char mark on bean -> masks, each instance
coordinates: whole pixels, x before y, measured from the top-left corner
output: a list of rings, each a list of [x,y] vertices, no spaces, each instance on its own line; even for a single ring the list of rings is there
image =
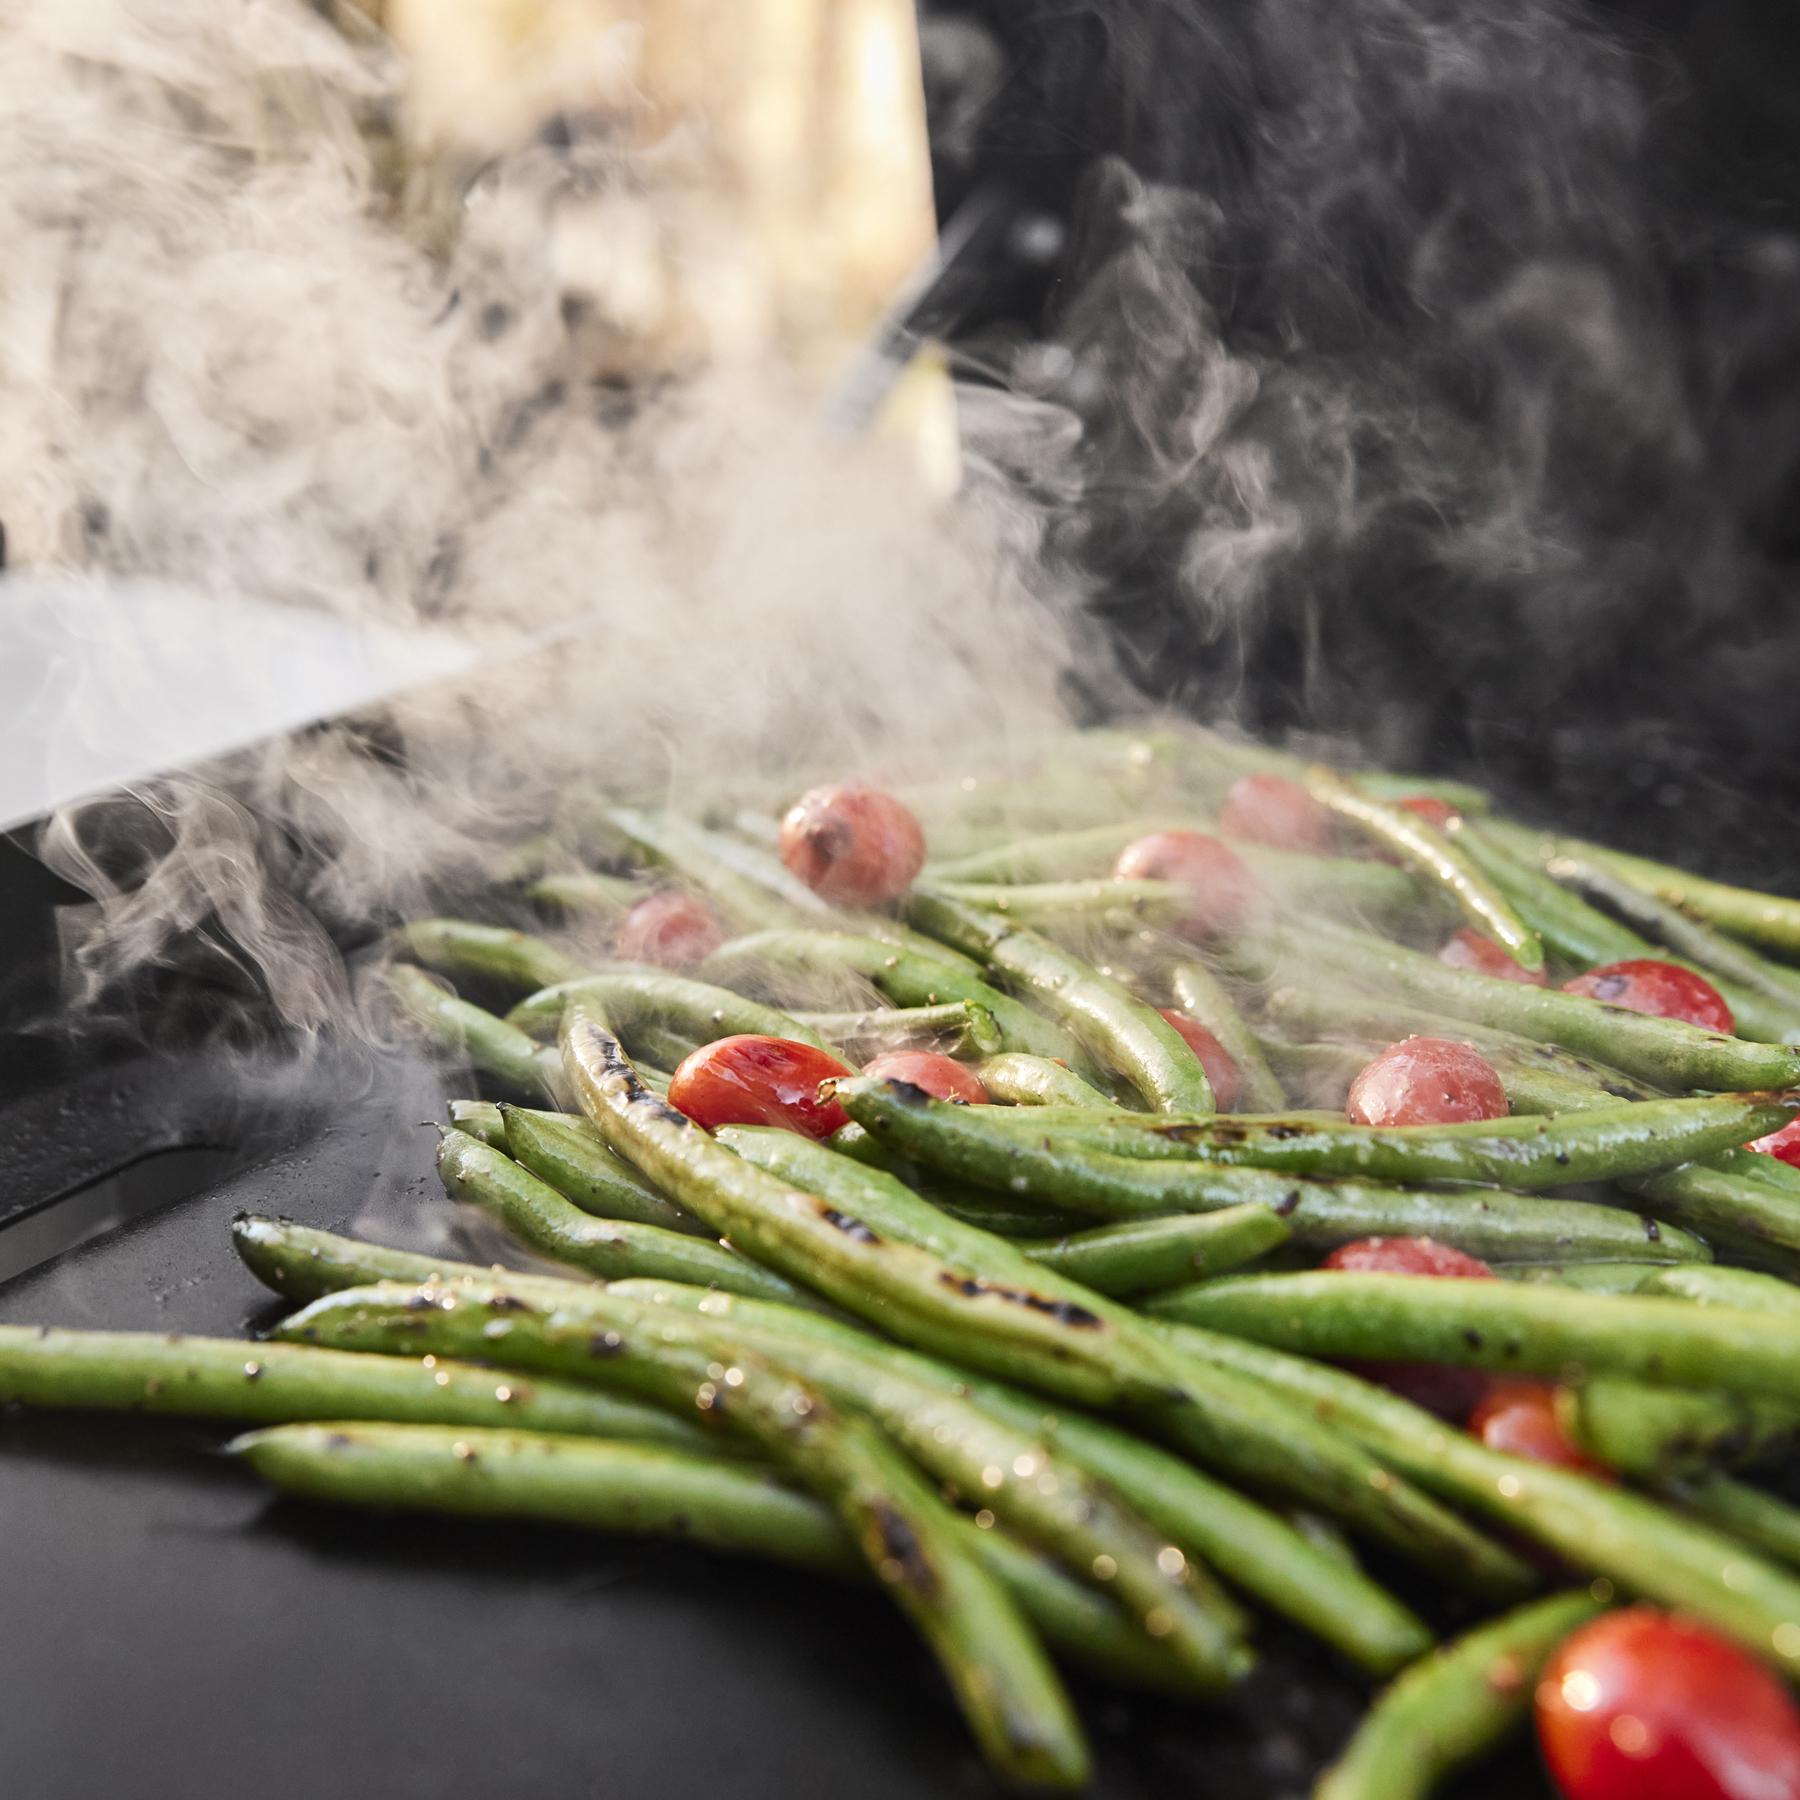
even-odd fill
[[[883,1241],[876,1232],[861,1220],[826,1205],[821,1205],[818,1210],[822,1220],[857,1243],[878,1244]]]
[[[942,1283],[968,1298],[991,1297],[1019,1305],[1077,1329],[1097,1328],[1103,1323],[1099,1316],[1078,1304],[968,1276],[960,1276],[947,1269],[938,1276]]]
[[[934,1597],[940,1585],[940,1577],[924,1546],[908,1520],[888,1502],[877,1500],[870,1505],[870,1516],[877,1535],[880,1552],[879,1570],[885,1579],[904,1584],[923,1597]]]
[[[488,1301],[489,1310],[495,1312],[509,1313],[531,1312],[535,1310],[531,1303],[518,1295],[504,1292],[492,1294]]]

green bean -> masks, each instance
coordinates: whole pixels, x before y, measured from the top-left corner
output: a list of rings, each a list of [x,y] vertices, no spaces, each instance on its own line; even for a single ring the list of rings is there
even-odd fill
[[[1446,1514],[1417,1506],[1415,1495],[1350,1456],[1338,1438],[1297,1433],[1293,1417],[1267,1414],[1242,1387],[1199,1365],[1172,1359],[1147,1337],[1135,1315],[1028,1261],[1021,1280],[989,1278],[987,1257],[1011,1247],[991,1238],[979,1266],[963,1267],[871,1229],[863,1220],[761,1172],[644,1092],[613,1039],[577,1005],[563,1027],[564,1060],[581,1104],[613,1146],[717,1230],[758,1258],[910,1343],[1084,1404],[1134,1403],[1183,1449],[1254,1481],[1286,1485],[1300,1498],[1346,1517],[1386,1543],[1479,1585],[1502,1588],[1514,1581],[1519,1565]]]
[[[737,1033],[782,1037],[828,1051],[832,1048],[823,1037],[790,1014],[746,999],[726,988],[663,972],[622,971],[597,973],[537,991],[512,1009],[506,1022],[534,1036],[553,1036],[566,1008],[577,998],[597,1008],[628,1039],[635,1024],[654,1021],[674,1026],[700,1044]]]
[[[1421,1281],[1407,1276],[1331,1271],[1301,1274],[1228,1276],[1153,1296],[1144,1305],[1156,1316],[1200,1325],[1312,1357],[1415,1360],[1563,1377],[1570,1368],[1624,1375],[1655,1384],[1708,1385],[1789,1401],[1800,1401],[1800,1322],[1734,1307],[1699,1308],[1671,1298],[1577,1294],[1543,1286],[1454,1278]]]
[[[871,937],[818,931],[785,931],[754,934],[726,944],[703,965],[702,974],[727,984],[774,969],[837,976],[858,975],[872,982],[897,1007],[963,1002],[979,1004],[994,1018],[1006,1048],[1066,1061],[1080,1057],[1074,1038],[1050,1021],[965,969],[966,958],[946,961],[935,955],[907,950]]]
[[[938,881],[931,891],[955,902],[998,912],[1017,925],[1049,933],[1085,925],[1127,930],[1135,924],[1172,929],[1193,909],[1192,893],[1179,883],[1159,880],[1121,880],[1108,877],[1074,881],[1021,884]]]
[[[1377,1698],[1342,1754],[1313,1790],[1313,1800],[1425,1800],[1451,1772],[1497,1745],[1528,1719],[1538,1675],[1561,1641],[1604,1609],[1590,1593],[1573,1591],[1533,1602],[1481,1627],[1411,1667]]]
[[[1710,1266],[1690,1271],[1658,1270],[1647,1273],[1641,1292],[1684,1299],[1703,1306],[1721,1306],[1790,1317],[1800,1317],[1800,1290],[1790,1283],[1767,1274],[1740,1269]]]
[[[1020,1241],[1019,1247],[1037,1264],[1062,1272],[1105,1295],[1133,1295],[1166,1288],[1194,1278],[1219,1274],[1256,1260],[1289,1239],[1290,1229],[1272,1208],[1248,1204],[1211,1213],[1152,1218],[1096,1228],[1053,1238]]]
[[[1279,1110],[1288,1103],[1255,1038],[1222,986],[1202,963],[1191,960],[1179,963],[1169,972],[1170,987],[1177,1007],[1208,1030],[1226,1052],[1239,1075],[1238,1107],[1249,1112]]]
[[[769,1362],[819,1392],[822,1401],[867,1413],[936,1479],[974,1498],[1076,1567],[1087,1569],[1101,1556],[1113,1561],[1112,1590],[1193,1679],[1216,1690],[1244,1671],[1235,1620],[1208,1605],[1206,1590],[1185,1567],[1170,1567],[1157,1534],[1098,1483],[1049,1453],[1038,1434],[1016,1432],[953,1393],[940,1391],[879,1356],[825,1339],[792,1337]],[[734,1369],[766,1361],[750,1334],[711,1315],[681,1314],[603,1290],[547,1312],[497,1278],[460,1281],[453,1292],[380,1286],[348,1290],[317,1300],[281,1328],[284,1337],[384,1352],[417,1343],[453,1355],[453,1346],[486,1343],[486,1353],[504,1365],[564,1374],[659,1397],[672,1391],[669,1368],[699,1367],[704,1392],[731,1420],[741,1391],[719,1368]],[[439,1298],[420,1309],[417,1296],[436,1292]]]
[[[1509,900],[1482,872],[1452,838],[1402,806],[1364,795],[1326,768],[1314,766],[1305,776],[1305,785],[1315,799],[1365,832],[1372,840],[1443,891],[1477,931],[1501,947],[1524,969],[1535,972],[1544,966],[1543,945],[1536,933],[1521,920]]]
[[[1758,1561],[1733,1539],[1671,1514],[1648,1500],[1579,1474],[1496,1452],[1405,1401],[1335,1368],[1212,1332],[1174,1327],[1177,1341],[1333,1421],[1410,1478],[1486,1520],[1554,1551],[1578,1570],[1598,1574],[1659,1604],[1692,1613],[1790,1671],[1800,1673],[1800,1581]],[[1436,1288],[1439,1281],[1414,1281],[1420,1288]]]
[[[632,1221],[700,1237],[713,1235],[702,1222],[650,1186],[636,1172],[609,1151],[591,1123],[577,1115],[504,1107],[501,1111],[506,1140],[500,1145],[528,1170],[586,1212],[600,1218]]]
[[[795,1012],[791,1016],[854,1060],[864,1060],[882,1052],[925,1044],[942,1045],[949,1054],[964,1056],[990,1055],[1000,1050],[1003,1037],[992,1013],[978,1003],[965,1001],[910,1008],[883,1008],[846,1012]]]
[[[1017,1205],[1000,1195],[936,1175],[887,1150],[856,1124],[842,1127],[829,1141],[831,1149],[868,1167],[895,1177],[941,1212],[990,1233],[1009,1238],[1039,1236],[1049,1232],[1084,1229],[1092,1223],[1091,1217],[1069,1212],[1049,1211],[1028,1202]]]
[[[1706,1246],[1689,1235],[1618,1208],[1475,1189],[1435,1190],[1306,1178],[1259,1168],[1230,1166],[1187,1156],[1154,1157],[1111,1155],[1068,1127],[1071,1120],[1092,1119],[1110,1126],[1112,1115],[1046,1108],[1022,1110],[952,1106],[877,1079],[862,1077],[836,1083],[835,1094],[848,1113],[886,1149],[955,1178],[1049,1205],[1124,1219],[1260,1204],[1280,1214],[1297,1245],[1323,1249],[1371,1235],[1431,1236],[1492,1260],[1705,1259]],[[1053,1119],[1056,1129],[1033,1129],[1039,1118]]]
[[[1341,1111],[1350,1086],[1375,1052],[1370,1042],[1321,1041],[1297,1043],[1267,1035],[1259,1040],[1262,1052],[1287,1092],[1309,1105]]]
[[[1690,1393],[1607,1376],[1594,1376],[1566,1393],[1564,1424],[1569,1436],[1601,1463],[1635,1479],[1658,1480],[1715,1465],[1742,1466],[1763,1463],[1787,1454],[1800,1439],[1800,1407],[1754,1395],[1734,1394],[1704,1387]]]
[[[1112,1110],[1115,1102],[1071,1070],[1050,1059],[1017,1052],[1006,1052],[982,1059],[974,1068],[992,1102],[1020,1106],[1057,1105]]]
[[[1545,862],[1566,857],[1593,862],[1636,888],[1739,938],[1744,938],[1789,957],[1800,956],[1800,903],[1711,880],[1647,859],[1569,838],[1549,835],[1496,821],[1492,829],[1508,844]]]
[[[583,1442],[518,1432],[348,1423],[322,1426],[281,1426],[245,1435],[226,1447],[277,1488],[309,1500],[377,1509],[547,1522],[615,1534],[665,1536],[839,1577],[868,1573],[830,1511],[763,1470],[713,1457],[604,1441]],[[986,1564],[1055,1650],[1102,1679],[1191,1699],[1195,1690],[1109,1602],[999,1531],[957,1520],[965,1548]]]
[[[560,1380],[496,1377],[493,1371],[444,1358],[432,1365],[404,1357],[372,1358],[334,1350],[162,1333],[108,1332],[0,1325],[0,1403],[51,1409],[127,1412],[257,1422],[367,1419],[517,1428],[540,1432],[632,1439],[681,1447],[700,1441],[693,1424],[658,1409]]]
[[[413,960],[446,975],[473,977],[517,990],[531,990],[574,978],[584,973],[586,965],[546,941],[525,932],[450,918],[412,920],[396,928],[394,941]]]
[[[1117,982],[1033,932],[1011,926],[1004,917],[917,889],[907,904],[911,922],[978,958],[1009,984],[1025,988],[1065,1024],[1101,1062],[1131,1082],[1148,1104],[1162,1111],[1212,1111],[1212,1093],[1204,1071],[1192,1049],[1160,1015]]]
[[[1388,1672],[1426,1649],[1431,1635],[1413,1614],[1372,1582],[1340,1551],[1324,1552],[1284,1518],[1155,1446],[1082,1413],[1047,1411],[1041,1401],[951,1365],[860,1337],[859,1328],[773,1304],[721,1296],[669,1283],[621,1283],[620,1294],[725,1320],[767,1354],[792,1353],[792,1339],[819,1340],[875,1354],[916,1377],[958,1394],[1016,1430],[1036,1435],[1106,1483],[1199,1565],[1217,1564],[1233,1583],[1373,1673]]]
[[[1361,1177],[1379,1181],[1483,1184],[1530,1190],[1658,1172],[1774,1131],[1800,1111],[1800,1090],[1783,1094],[1719,1094],[1604,1106],[1572,1115],[1532,1115],[1431,1126],[1380,1127],[1299,1115],[1175,1118],[1043,1108],[1015,1115],[1005,1108],[982,1109],[977,1120],[1010,1143],[1048,1137],[1067,1147],[1156,1161],[1201,1160],[1219,1166],[1259,1167],[1302,1176]]]
[[[1800,1565],[1800,1508],[1761,1489],[1720,1475],[1708,1475],[1689,1480],[1669,1482],[1661,1491],[1664,1498],[1685,1513],[1734,1536],[1757,1551],[1789,1566]]]
[[[1506,1264],[1496,1267],[1495,1273],[1505,1279],[1554,1283],[1600,1293],[1625,1294],[1638,1292],[1647,1278],[1663,1265],[1639,1261],[1577,1263],[1559,1262]]]
[[[448,1129],[442,1137],[437,1159],[438,1172],[451,1198],[477,1206],[499,1219],[517,1240],[542,1255],[604,1281],[636,1275],[665,1277],[770,1298],[794,1299],[801,1294],[790,1283],[722,1244],[652,1225],[595,1218],[500,1152],[463,1133]]]
[[[455,1099],[449,1103],[448,1110],[452,1125],[501,1151],[508,1150],[504,1118],[497,1104],[479,1100]]]
[[[1509,899],[1552,954],[1580,969],[1656,954],[1654,947],[1637,933],[1553,880],[1535,860],[1523,858],[1485,826],[1464,822],[1452,829],[1458,843]]]
[[[390,1353],[412,1344],[446,1353],[455,1342],[511,1366],[556,1367],[579,1378],[615,1385],[669,1407],[721,1416],[832,1508],[868,1564],[932,1647],[974,1734],[997,1771],[1015,1780],[1067,1786],[1086,1780],[1087,1758],[1065,1699],[1026,1624],[951,1527],[949,1511],[898,1451],[861,1415],[840,1412],[792,1371],[748,1356],[703,1326],[683,1332],[596,1287],[578,1310],[545,1312],[496,1277],[486,1292],[471,1280],[449,1292],[437,1287],[380,1286],[323,1296],[279,1328],[287,1341],[325,1338]],[[716,1372],[722,1359],[738,1380]]]
[[[1578,996],[1497,979],[1452,967],[1367,934],[1329,926],[1269,927],[1260,941],[1277,953],[1305,960],[1452,1014],[1559,1044],[1669,1090],[1736,1091],[1789,1086],[1800,1080],[1800,1049],[1742,1040],[1672,1020],[1640,1014]]]
[[[1487,815],[1493,807],[1490,795],[1478,786],[1453,779],[1376,770],[1364,770],[1354,773],[1350,778],[1355,786],[1377,798],[1396,800],[1421,796],[1436,797],[1463,815]]]
[[[1017,1432],[1048,1436],[1052,1446],[1107,1483],[1198,1563],[1227,1561],[1234,1582],[1340,1650],[1360,1666],[1384,1673],[1419,1652],[1430,1639],[1419,1621],[1353,1568],[1349,1573],[1323,1560],[1276,1515],[1157,1449],[1097,1421],[1049,1412],[1034,1398],[970,1376],[966,1371],[895,1347],[818,1313],[680,1284],[635,1281],[613,1284],[616,1296],[703,1314],[740,1335],[754,1329],[757,1343],[779,1358],[794,1336],[875,1357],[958,1398],[968,1398]],[[241,1255],[266,1284],[297,1300],[387,1279],[485,1284],[493,1272],[473,1265],[442,1262],[274,1221],[243,1220],[233,1229]],[[507,1275],[508,1289],[549,1307],[582,1304],[587,1288],[559,1277]],[[694,1428],[671,1418],[669,1429],[692,1435]]]
[[[633,880],[583,870],[542,875],[526,889],[527,898],[541,907],[563,913],[613,920],[653,890]],[[547,982],[533,982],[534,986],[551,985]]]
[[[545,1048],[492,1014],[445,991],[428,973],[408,965],[396,964],[386,972],[390,991],[404,1014],[436,1044],[517,1092],[557,1100],[563,1091],[560,1065]]]

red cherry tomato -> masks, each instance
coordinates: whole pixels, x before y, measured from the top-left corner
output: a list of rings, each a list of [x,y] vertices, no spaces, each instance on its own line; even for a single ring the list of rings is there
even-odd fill
[[[1732,1033],[1736,1027],[1733,1015],[1720,993],[1702,975],[1657,959],[1630,959],[1590,970],[1564,983],[1563,990],[1636,1012],[1680,1020],[1715,1032]]]
[[[1487,1263],[1428,1238],[1379,1236],[1342,1245],[1325,1258],[1322,1267],[1332,1270],[1477,1279],[1494,1279]],[[1366,1379],[1393,1391],[1435,1414],[1460,1425],[1485,1396],[1490,1380],[1483,1371],[1452,1366],[1395,1362],[1356,1362],[1344,1365]]]
[[[850,905],[868,906],[886,903],[908,890],[925,859],[924,833],[916,817],[900,800],[876,788],[851,785],[815,788],[803,796],[782,819],[779,836],[780,855],[787,868],[826,899]]]
[[[1441,831],[1447,828],[1461,816],[1455,808],[1440,798],[1430,795],[1416,795],[1403,798],[1398,802],[1399,807],[1411,812]]]
[[[1438,960],[1452,967],[1467,969],[1493,978],[1546,987],[1548,978],[1545,970],[1528,971],[1496,943],[1468,928],[1458,928],[1438,951]]]
[[[1779,1680],[1750,1654],[1697,1623],[1642,1605],[1603,1616],[1569,1636],[1547,1665],[1535,1693],[1536,1726],[1545,1761],[1566,1800],[1800,1800],[1800,1713]]]
[[[1121,879],[1169,880],[1186,886],[1194,897],[1194,908],[1183,922],[1183,931],[1196,936],[1210,936],[1242,925],[1256,903],[1256,883],[1250,871],[1236,852],[1218,838],[1185,829],[1151,834],[1128,845],[1118,856],[1113,875]]]
[[[985,1088],[973,1071],[949,1056],[931,1052],[902,1050],[881,1054],[865,1065],[862,1074],[879,1078],[906,1082],[941,1100],[983,1105],[988,1098]]]
[[[1197,1021],[1175,1009],[1159,1009],[1161,1017],[1176,1030],[1193,1051],[1205,1070],[1217,1109],[1222,1112],[1231,1112],[1239,1093],[1240,1077],[1234,1060],[1212,1033]]]
[[[1800,1167],[1800,1117],[1774,1132],[1754,1141],[1748,1146],[1752,1150],[1767,1154],[1796,1167]]]
[[[1359,1071],[1350,1088],[1345,1105],[1346,1116],[1353,1122],[1382,1126],[1424,1125],[1506,1117],[1509,1108],[1503,1086],[1494,1068],[1471,1047],[1451,1040],[1414,1036],[1388,1048]]]
[[[821,1140],[848,1123],[848,1116],[834,1099],[820,1099],[820,1083],[852,1074],[845,1065],[826,1052],[799,1042],[766,1036],[747,1034],[726,1037],[693,1051],[674,1072],[668,1092],[669,1104],[708,1130],[729,1124],[781,1126]]]
[[[1267,773],[1242,775],[1230,788],[1219,815],[1220,829],[1227,834],[1274,847],[1307,852],[1329,852],[1335,847],[1336,831],[1332,813],[1299,784],[1281,776]]]
[[[1551,1384],[1532,1381],[1494,1381],[1469,1420],[1468,1430],[1488,1448],[1533,1461],[1610,1478],[1610,1472],[1587,1456],[1564,1432],[1557,1408],[1557,1389]]]
[[[1339,1271],[1479,1279],[1494,1279],[1490,1266],[1478,1258],[1428,1237],[1386,1236],[1356,1240],[1337,1247],[1322,1261],[1322,1268]]]
[[[693,968],[724,942],[724,930],[711,908],[699,897],[675,891],[661,891],[640,899],[623,915],[614,940],[618,956],[671,969]]]

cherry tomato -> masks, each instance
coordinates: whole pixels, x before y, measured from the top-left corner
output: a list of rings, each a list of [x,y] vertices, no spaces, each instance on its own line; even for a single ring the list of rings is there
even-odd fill
[[[1450,966],[1470,970],[1493,978],[1546,987],[1548,979],[1545,970],[1527,971],[1499,945],[1469,928],[1458,928],[1438,951],[1438,960]]]
[[[673,1073],[668,1094],[669,1104],[708,1130],[727,1124],[774,1125],[822,1140],[848,1123],[848,1116],[834,1099],[819,1097],[822,1082],[852,1074],[848,1068],[828,1053],[800,1042],[746,1033],[719,1039],[692,1052]]]
[[[1477,1279],[1494,1279],[1487,1263],[1426,1237],[1377,1237],[1342,1245],[1325,1258],[1322,1267],[1332,1270]],[[1394,1391],[1436,1415],[1459,1424],[1466,1420],[1487,1392],[1489,1377],[1481,1370],[1419,1363],[1350,1361],[1343,1366],[1370,1381]]]
[[[863,1075],[906,1082],[941,1100],[983,1105],[988,1098],[985,1088],[973,1071],[949,1056],[931,1052],[902,1050],[881,1054],[863,1066]]]
[[[1456,808],[1440,798],[1430,795],[1416,795],[1403,798],[1397,803],[1400,807],[1413,813],[1439,830],[1444,830],[1460,817]]]
[[[1231,1112],[1240,1090],[1240,1076],[1234,1060],[1215,1036],[1201,1024],[1184,1013],[1171,1009],[1159,1009],[1161,1017],[1174,1028],[1194,1052],[1204,1068],[1218,1111]]]
[[[675,891],[660,891],[640,899],[624,914],[615,936],[615,951],[620,957],[672,969],[690,969],[711,954],[724,940],[723,928],[713,910],[699,897]]]
[[[925,859],[924,833],[915,815],[893,795],[862,785],[818,787],[805,794],[785,815],[779,833],[780,856],[789,870],[828,900],[851,905],[868,906],[886,903],[908,890]]]
[[[1181,926],[1188,934],[1205,937],[1235,928],[1247,919],[1257,899],[1254,877],[1237,853],[1217,838],[1185,829],[1151,834],[1132,842],[1119,854],[1113,873],[1120,879],[1149,879],[1176,882],[1186,886],[1194,897],[1194,907]]]
[[[1557,1389],[1548,1382],[1501,1380],[1490,1382],[1487,1393],[1469,1420],[1468,1429],[1488,1448],[1529,1460],[1611,1479],[1604,1466],[1590,1459],[1564,1432],[1558,1412]]]
[[[1227,834],[1278,848],[1319,853],[1335,849],[1336,829],[1332,813],[1297,783],[1279,775],[1262,773],[1242,775],[1230,788],[1219,815],[1220,829]]]
[[[1731,1034],[1735,1028],[1734,1016],[1719,992],[1703,977],[1685,968],[1655,959],[1632,959],[1595,968],[1564,983],[1563,990],[1636,1012],[1680,1020],[1713,1031]]]
[[[1753,1141],[1748,1147],[1752,1150],[1767,1154],[1796,1167],[1800,1167],[1800,1117],[1775,1132]]]
[[[1470,1046],[1450,1040],[1415,1036],[1389,1047],[1362,1069],[1351,1084],[1344,1112],[1352,1122],[1382,1126],[1425,1125],[1505,1117],[1509,1110],[1504,1088],[1495,1069]]]
[[[1694,1621],[1640,1605],[1601,1617],[1572,1634],[1550,1659],[1535,1692],[1537,1733],[1546,1763],[1566,1800],[1800,1800],[1800,1713],[1779,1680],[1752,1656]]]

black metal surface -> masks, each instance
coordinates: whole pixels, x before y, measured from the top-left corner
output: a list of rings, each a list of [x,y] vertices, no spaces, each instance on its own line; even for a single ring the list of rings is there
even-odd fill
[[[930,1664],[891,1611],[868,1595],[689,1552],[553,1531],[376,1518],[276,1501],[216,1452],[230,1432],[198,1423],[12,1414],[0,1419],[0,1580],[9,1626],[0,1636],[0,1762],[6,1791],[45,1800],[226,1800],[226,1796],[438,1796],[454,1790],[646,1797],[855,1795],[880,1800],[991,1793]],[[361,1092],[337,1092],[328,1125],[313,1131],[303,1108],[284,1122],[290,1141],[241,1174],[0,1287],[0,1321],[243,1335],[272,1316],[269,1300],[229,1251],[228,1220],[247,1207],[424,1248],[457,1228],[431,1170],[432,1134],[417,1122],[441,1115],[441,1078],[405,1064]],[[1185,1712],[1096,1691],[1083,1694],[1108,1800],[1270,1800],[1299,1795],[1359,1707],[1361,1687],[1308,1649],[1272,1633],[1264,1670],[1232,1709]],[[33,1120],[15,1108],[9,1131],[36,1137],[40,1168],[81,1141],[84,1113],[51,1100]],[[1462,1791],[1496,1800],[1538,1792],[1524,1755]],[[207,1128],[215,1134],[231,1103],[214,1085]],[[285,1129],[265,1108],[252,1116],[259,1133]]]

